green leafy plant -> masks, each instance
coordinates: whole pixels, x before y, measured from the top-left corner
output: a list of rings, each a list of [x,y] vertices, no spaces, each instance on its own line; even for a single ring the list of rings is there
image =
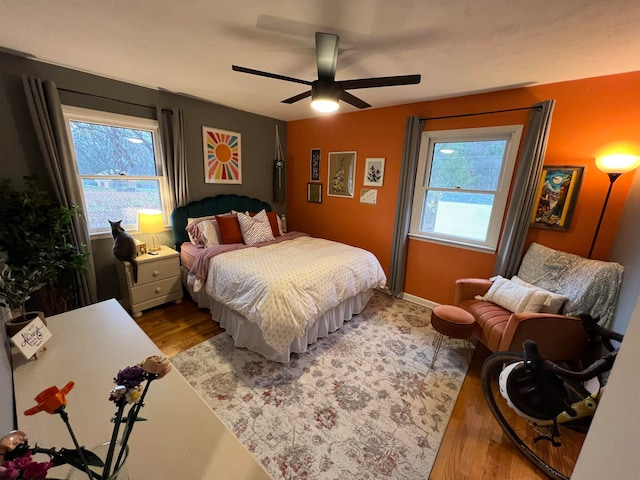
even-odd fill
[[[85,271],[88,265],[87,254],[84,250],[84,245],[76,246],[71,239],[72,218],[80,213],[80,208],[76,206],[63,206],[33,177],[25,177],[25,188],[21,190],[14,189],[8,179],[0,180],[0,249],[8,254],[7,265],[10,271],[5,274],[3,288],[7,289],[15,300],[20,290],[25,303],[35,291],[39,291],[42,307],[47,315],[59,313],[77,305],[76,295],[77,273]]]
[[[12,267],[6,264],[0,274],[0,306],[6,307],[13,309],[19,310],[21,318],[26,319],[26,302],[31,298],[31,294],[37,291],[47,284],[42,280],[46,274],[46,268],[34,269],[28,266],[18,267]]]

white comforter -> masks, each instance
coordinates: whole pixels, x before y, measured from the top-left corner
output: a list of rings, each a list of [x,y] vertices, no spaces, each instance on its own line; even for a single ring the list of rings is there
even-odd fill
[[[386,276],[375,256],[366,250],[327,240],[309,237],[300,237],[292,240],[259,248],[247,248],[218,255],[212,258],[205,291],[217,301],[236,311],[261,328],[265,342],[279,352],[285,351],[296,337],[303,335],[319,316],[336,306],[347,298],[371,288],[384,287],[386,283]]]

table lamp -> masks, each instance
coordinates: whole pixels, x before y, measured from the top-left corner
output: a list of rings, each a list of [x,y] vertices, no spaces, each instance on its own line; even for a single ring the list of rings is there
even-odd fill
[[[589,252],[588,258],[591,258],[602,222],[614,182],[623,174],[631,171],[640,166],[640,156],[621,154],[614,154],[596,158],[596,164],[597,168],[608,175],[610,183],[595,232]]]
[[[162,211],[153,209],[145,209],[137,211],[138,227],[138,233],[147,233],[152,234],[153,246],[147,249],[147,252],[152,255],[157,255],[160,248],[156,246],[155,238],[155,234],[164,231],[164,217]]]

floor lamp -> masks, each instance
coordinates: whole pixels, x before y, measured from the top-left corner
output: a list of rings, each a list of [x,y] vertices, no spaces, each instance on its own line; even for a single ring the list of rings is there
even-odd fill
[[[156,247],[155,238],[155,234],[164,231],[164,217],[162,211],[151,209],[145,209],[137,211],[138,223],[138,233],[148,233],[152,234],[153,246],[147,248],[147,252],[152,255],[157,255],[161,247]]]
[[[596,158],[596,166],[603,172],[608,174],[610,182],[609,186],[602,209],[595,232],[591,246],[589,251],[588,258],[591,258],[602,222],[614,182],[623,174],[633,170],[640,166],[640,156],[629,155],[625,154],[615,154]]]

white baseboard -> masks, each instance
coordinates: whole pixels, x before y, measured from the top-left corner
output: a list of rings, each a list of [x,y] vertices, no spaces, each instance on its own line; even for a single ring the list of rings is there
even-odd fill
[[[399,298],[404,299],[413,303],[415,303],[432,309],[441,304],[404,292],[399,295]],[[377,288],[375,289],[387,295],[391,295],[391,294],[386,286],[382,288]]]
[[[401,293],[400,298],[404,299],[413,303],[425,306],[432,309],[440,304],[435,302],[404,292]]]

